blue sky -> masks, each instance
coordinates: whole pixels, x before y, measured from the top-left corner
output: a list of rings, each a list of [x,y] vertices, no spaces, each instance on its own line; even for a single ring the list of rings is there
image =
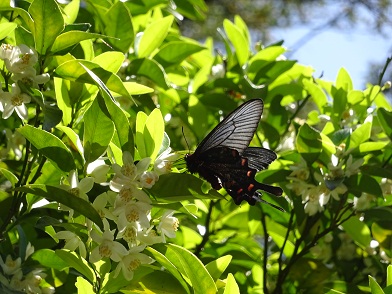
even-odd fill
[[[341,31],[331,28],[322,32],[303,45],[290,56],[290,59],[297,59],[301,64],[310,65],[316,70],[315,75],[316,77],[323,73],[323,79],[334,81],[340,67],[344,67],[349,73],[353,80],[355,89],[364,89],[367,81],[366,78],[369,63],[373,61],[384,63],[387,57],[391,55],[392,42],[379,34],[361,29],[353,29],[348,32]],[[284,40],[284,44],[289,50],[302,37],[309,31],[309,27],[296,27],[298,28],[276,29],[272,30],[271,35],[276,40]]]

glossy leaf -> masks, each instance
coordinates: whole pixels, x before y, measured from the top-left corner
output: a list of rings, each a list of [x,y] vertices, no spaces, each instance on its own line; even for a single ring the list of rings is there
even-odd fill
[[[221,278],[221,276],[226,269],[230,263],[232,259],[232,256],[228,255],[224,256],[223,256],[215,260],[210,262],[205,266],[212,278],[216,281]]]
[[[103,112],[107,111],[105,105],[103,110],[102,107],[99,103],[99,99],[95,99],[95,100],[85,114],[84,121],[84,135],[83,139],[84,151],[84,157],[88,163],[92,162],[97,159],[104,154],[113,136],[114,132],[114,126],[112,120]]]
[[[240,66],[242,66],[247,62],[249,55],[249,45],[247,39],[238,27],[227,19],[225,19],[223,23],[224,28],[227,35],[235,50],[235,53],[237,57]]]
[[[18,129],[18,132],[22,134],[26,139],[30,141],[33,146],[47,158],[51,161],[53,165],[57,167],[61,170],[65,172],[69,172],[70,170],[75,169],[74,159],[70,151],[61,140],[52,134],[46,131],[41,130],[33,127],[29,125],[26,125]]]
[[[71,60],[65,62],[55,69],[55,73],[62,78],[81,83],[95,84],[94,80],[91,77],[84,68],[85,67],[87,68],[100,78],[107,87],[109,89],[114,92],[118,93],[125,96],[130,96],[119,77],[116,75],[106,70],[97,64],[89,61],[81,60]]]
[[[179,272],[187,278],[195,291],[195,293],[216,293],[217,289],[214,281],[204,266],[198,258],[193,254],[189,251],[177,245],[171,244],[159,244],[154,247],[164,254],[167,259],[177,268]]]
[[[348,234],[349,234],[352,239],[364,249],[368,248],[372,239],[370,230],[368,226],[357,218],[356,217],[352,217],[342,224],[343,227],[347,233]]]
[[[224,197],[212,188],[208,192],[204,192],[202,188],[204,181],[192,175],[188,174],[182,174],[172,173],[170,174],[165,174],[160,176],[160,180],[149,190],[155,197],[159,198],[160,201],[175,201],[190,200],[195,198],[206,199],[221,199]]]
[[[143,33],[135,49],[136,53],[139,58],[148,57],[156,49],[161,45],[163,41],[166,37],[173,22],[174,18],[172,15],[165,17],[156,21],[149,25]]]
[[[59,7],[55,0],[34,0],[31,4],[28,10],[30,14],[34,21],[34,29],[32,32],[34,36],[35,42],[35,48],[39,54],[46,54],[48,49],[52,46],[60,32],[64,29],[65,24]]]
[[[105,36],[99,34],[80,31],[67,31],[57,36],[50,50],[53,53],[69,48],[81,42],[81,41],[96,38],[104,38]]]
[[[61,249],[55,251],[56,255],[57,255],[71,267],[73,268],[83,275],[89,281],[92,283],[95,281],[95,274],[93,270],[85,259],[79,256],[74,252],[68,251],[70,250]]]
[[[107,41],[115,48],[123,52],[127,52],[133,42],[134,38],[134,32],[131,13],[123,2],[120,1],[112,5],[105,15],[104,19],[105,25],[104,29],[106,34],[115,38],[112,38]]]
[[[77,197],[63,189],[56,187],[47,185],[37,184],[32,184],[16,188],[16,190],[40,196],[52,201],[66,205],[68,207],[73,209],[88,218],[102,228],[103,226],[102,221],[98,213],[92,205],[92,204],[83,199]]]
[[[392,112],[387,110],[383,108],[379,108],[377,111],[377,117],[384,131],[387,135],[392,142]]]
[[[40,263],[43,266],[48,268],[52,268],[58,270],[63,270],[68,267],[70,266],[56,254],[55,251],[48,249],[40,249],[36,251],[35,251],[32,256],[31,258],[36,261]]]

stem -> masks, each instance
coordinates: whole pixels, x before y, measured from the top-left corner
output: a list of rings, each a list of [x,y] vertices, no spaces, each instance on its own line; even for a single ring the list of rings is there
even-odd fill
[[[378,85],[381,87],[382,87],[381,82],[382,84],[382,80],[385,74],[390,62],[392,61],[392,57],[388,57],[386,61],[383,69],[380,73],[378,81]]]
[[[210,200],[209,210],[206,217],[205,226],[206,231],[200,244],[196,246],[194,254],[198,257],[200,257],[200,254],[203,249],[205,245],[208,241],[210,234],[211,236],[210,224],[211,220],[211,216],[213,208],[216,203],[217,202],[211,201]]]
[[[300,104],[299,105],[296,110],[293,114],[289,119],[287,123],[286,128],[284,132],[281,136],[282,137],[284,137],[288,132],[291,124],[294,119],[302,109],[310,98],[311,96],[309,93],[304,99],[302,103]]]
[[[261,207],[261,212],[262,212],[261,216],[261,220],[264,236],[264,241],[263,260],[263,289],[265,294],[268,294],[269,292],[267,285],[267,274],[268,254],[268,243],[269,235],[267,229],[265,215]]]

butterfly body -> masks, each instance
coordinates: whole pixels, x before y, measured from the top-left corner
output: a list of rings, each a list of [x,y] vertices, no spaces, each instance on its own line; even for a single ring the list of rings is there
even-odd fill
[[[254,177],[257,172],[261,170],[266,169],[271,162],[276,159],[276,154],[272,151],[264,148],[252,147],[248,147],[259,122],[263,108],[263,103],[261,99],[254,99],[243,104],[226,117],[222,122],[217,125],[199,145],[193,154],[186,154],[185,159],[188,169],[192,173],[197,173],[211,184],[213,188],[217,190],[224,188],[233,199],[238,206],[245,199],[251,206],[258,202],[267,202],[260,198],[261,194],[257,190],[263,190],[277,196],[283,195],[281,188],[268,185],[257,182]],[[281,210],[281,208],[271,204],[272,206]]]

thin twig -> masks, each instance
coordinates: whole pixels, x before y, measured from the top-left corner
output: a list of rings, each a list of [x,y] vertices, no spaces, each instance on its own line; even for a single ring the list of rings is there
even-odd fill
[[[209,210],[206,217],[205,226],[206,231],[200,244],[196,246],[194,253],[197,257],[201,257],[199,256],[205,245],[208,242],[210,234],[211,234],[210,228],[211,216],[213,208],[216,202],[212,201],[210,201]]]

